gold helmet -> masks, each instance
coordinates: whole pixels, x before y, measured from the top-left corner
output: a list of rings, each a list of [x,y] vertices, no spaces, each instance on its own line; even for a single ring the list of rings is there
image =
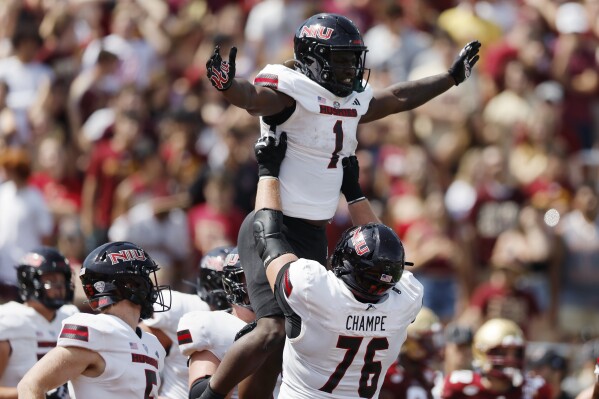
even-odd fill
[[[514,322],[508,319],[496,318],[487,321],[479,328],[474,337],[472,346],[474,362],[474,366],[480,369],[483,374],[514,379],[517,375],[521,375],[524,365],[525,338],[521,328]]]
[[[422,307],[415,320],[407,327],[407,337],[402,347],[401,354],[413,360],[426,360],[434,356],[438,349],[438,345],[442,326],[438,317],[430,308]]]

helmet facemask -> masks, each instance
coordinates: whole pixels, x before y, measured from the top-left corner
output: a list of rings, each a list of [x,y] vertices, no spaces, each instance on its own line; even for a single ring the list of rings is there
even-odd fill
[[[247,287],[246,285],[244,271],[240,267],[225,266],[223,269],[223,279],[222,279],[224,291],[226,295],[227,300],[230,304],[234,304],[252,310],[247,291]]]

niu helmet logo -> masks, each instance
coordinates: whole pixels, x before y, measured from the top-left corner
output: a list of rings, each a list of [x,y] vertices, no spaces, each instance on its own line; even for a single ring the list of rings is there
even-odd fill
[[[147,259],[143,250],[139,249],[140,250],[132,249],[128,249],[126,250],[122,250],[118,252],[108,254],[112,264],[116,264],[122,261],[130,261],[135,260],[144,261]]]
[[[236,265],[239,261],[239,255],[237,254],[229,254],[225,259],[225,266],[232,266]]]
[[[330,39],[334,31],[335,30],[331,28],[318,25],[312,25],[308,26],[302,26],[299,37],[305,37],[318,38],[324,40]]]
[[[369,249],[365,241],[363,234],[361,230],[361,227],[358,227],[352,234],[351,240],[355,250],[358,255],[363,255],[369,251]]]
[[[229,66],[228,62],[222,61],[219,69],[212,67],[212,74],[209,78],[218,89],[223,89],[225,83],[228,81],[229,77],[228,73],[229,71]]]

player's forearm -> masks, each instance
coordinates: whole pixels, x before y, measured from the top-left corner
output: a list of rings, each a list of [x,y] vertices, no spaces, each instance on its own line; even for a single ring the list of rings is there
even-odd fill
[[[363,225],[369,223],[380,223],[379,218],[375,214],[368,200],[364,198],[364,200],[356,202],[347,206],[354,226]]]
[[[257,191],[256,198],[255,211],[266,208],[274,210],[282,210],[281,202],[280,197],[280,187],[278,179],[272,178],[264,178],[259,181]]]
[[[23,379],[18,385],[17,389],[18,391],[18,398],[35,399],[45,399],[45,391],[34,381]]]
[[[446,91],[455,85],[454,79],[447,73],[443,73],[413,81],[401,82],[388,87],[386,90],[392,93],[398,102],[396,112],[400,112],[414,109]]]
[[[220,92],[231,104],[244,109],[248,109],[251,105],[252,98],[256,93],[256,89],[251,83],[246,80],[237,78],[233,80],[230,88]]]

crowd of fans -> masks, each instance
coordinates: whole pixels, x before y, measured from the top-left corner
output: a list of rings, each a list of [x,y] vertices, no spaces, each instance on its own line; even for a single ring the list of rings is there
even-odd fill
[[[531,341],[543,342],[565,360],[547,363],[571,379],[571,393],[590,384],[599,335],[599,149],[596,144],[599,127],[599,0],[543,0],[324,0],[5,0],[0,3],[0,294],[4,301],[16,294],[14,265],[25,252],[41,244],[57,245],[76,269],[91,249],[106,241],[125,240],[140,244],[163,268],[162,280],[179,290],[190,291],[184,281],[194,281],[200,256],[219,245],[235,244],[242,219],[253,207],[257,176],[252,144],[259,135],[258,119],[237,108],[228,106],[205,79],[205,63],[217,43],[228,53],[230,46],[238,46],[237,76],[251,79],[266,63],[281,63],[293,57],[293,32],[305,18],[319,11],[345,14],[360,27],[369,50],[370,85],[377,87],[445,72],[464,43],[477,38],[482,43],[481,60],[470,80],[413,111],[361,126],[358,131],[361,185],[382,219],[402,237],[413,271],[425,287],[425,304],[445,322],[476,327],[489,318],[504,317],[519,323]],[[343,202],[327,230],[331,246],[351,221]]]

